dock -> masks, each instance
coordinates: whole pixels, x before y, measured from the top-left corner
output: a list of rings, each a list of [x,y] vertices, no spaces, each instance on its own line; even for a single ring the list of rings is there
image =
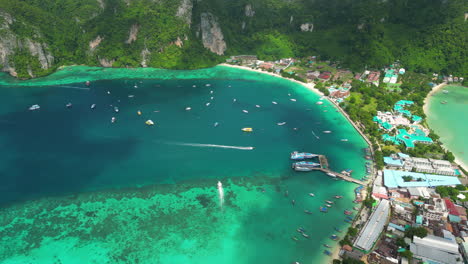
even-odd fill
[[[310,168],[313,170],[321,171],[325,173],[330,173],[336,175],[336,177],[340,178],[346,181],[355,183],[360,185],[364,185],[365,184],[363,181],[359,180],[347,175],[330,170],[329,167],[328,161],[325,155],[318,155],[319,163],[320,163],[320,167],[314,168]]]

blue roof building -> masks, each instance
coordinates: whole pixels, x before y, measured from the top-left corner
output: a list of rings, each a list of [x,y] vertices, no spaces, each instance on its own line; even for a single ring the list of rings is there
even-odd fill
[[[388,166],[399,167],[403,167],[404,164],[403,164],[402,160],[398,159],[394,159],[391,157],[384,157],[384,163]]]
[[[402,171],[394,170],[384,170],[384,185],[388,188],[397,188],[420,187],[425,187],[448,186],[452,186],[461,184],[457,177],[430,174],[411,172]],[[412,181],[405,181],[402,176],[408,176],[412,177]]]

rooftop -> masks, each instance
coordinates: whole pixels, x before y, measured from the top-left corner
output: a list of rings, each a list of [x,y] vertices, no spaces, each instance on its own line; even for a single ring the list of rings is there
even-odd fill
[[[413,242],[410,246],[410,249],[416,257],[421,257],[427,260],[435,261],[437,263],[444,263],[451,264],[462,263],[461,261],[457,261],[457,258],[461,260],[461,256],[458,252],[458,244],[452,241],[439,237],[438,237],[429,234],[426,238],[420,238],[414,235]]]
[[[384,199],[385,200],[381,200],[379,204],[372,214],[369,220],[366,224],[364,228],[360,233],[358,237],[355,242],[355,246],[367,251],[370,250],[377,239],[383,228],[389,215],[389,201]]]
[[[396,188],[419,187],[425,187],[448,186],[457,185],[461,184],[458,178],[454,177],[421,173],[409,172],[393,170],[384,170],[384,185],[389,188]],[[413,179],[413,181],[406,182],[403,180],[403,176],[411,176]],[[421,179],[421,181],[416,181],[417,179]]]

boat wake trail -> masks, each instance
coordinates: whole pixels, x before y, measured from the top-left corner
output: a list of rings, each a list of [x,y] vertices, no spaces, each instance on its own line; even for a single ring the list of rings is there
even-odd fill
[[[315,134],[313,130],[312,133],[317,139],[320,139],[320,137]]]
[[[229,149],[248,150],[253,150],[254,148],[255,147],[233,146],[224,145],[208,144],[190,143],[178,143],[176,142],[171,144],[183,146],[202,147],[220,148]]]

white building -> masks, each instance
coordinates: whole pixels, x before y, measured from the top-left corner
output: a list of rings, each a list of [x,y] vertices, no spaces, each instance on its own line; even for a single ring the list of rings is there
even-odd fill
[[[429,235],[424,238],[420,238],[414,235],[413,241],[410,245],[410,249],[413,254],[413,258],[419,259],[425,262],[433,263],[456,264],[462,264],[462,257],[458,250],[458,244],[454,241],[449,240],[444,238],[438,237],[431,235]]]

